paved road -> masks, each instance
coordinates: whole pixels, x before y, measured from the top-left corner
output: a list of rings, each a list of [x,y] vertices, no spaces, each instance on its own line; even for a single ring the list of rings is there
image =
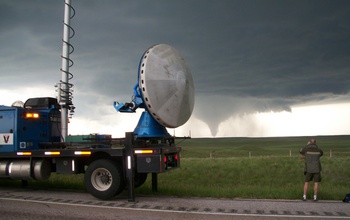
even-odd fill
[[[13,188],[0,188],[0,219],[35,219],[42,220],[58,218],[61,219],[82,219],[86,220],[95,219],[131,219],[135,220],[140,219],[144,220],[153,219],[192,219],[208,220],[227,219],[333,219],[350,219],[350,204],[343,203],[340,201],[332,201],[306,202],[290,200],[251,200],[199,198],[181,198],[165,197],[137,196],[135,204],[128,202],[126,196],[120,196],[108,201],[101,201],[84,192],[75,192]]]

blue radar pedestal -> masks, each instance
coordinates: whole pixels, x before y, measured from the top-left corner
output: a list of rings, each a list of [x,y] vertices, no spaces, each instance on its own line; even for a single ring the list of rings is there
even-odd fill
[[[129,113],[136,112],[137,108],[145,108],[134,131],[135,138],[165,138],[170,136],[165,128],[175,128],[180,126],[187,122],[191,115],[194,107],[194,87],[192,75],[184,60],[176,49],[166,44],[158,44],[149,48],[142,56],[139,64],[138,73],[138,81],[133,89],[134,94],[131,102],[125,103],[114,102],[114,107],[117,111]]]

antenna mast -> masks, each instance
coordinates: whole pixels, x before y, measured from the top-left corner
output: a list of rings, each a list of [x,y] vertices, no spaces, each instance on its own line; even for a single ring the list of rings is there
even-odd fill
[[[70,54],[74,51],[74,47],[70,44],[70,40],[74,35],[74,29],[70,25],[70,20],[74,17],[75,13],[74,9],[71,5],[71,0],[65,0],[64,20],[63,31],[63,36],[62,43],[63,41],[62,54],[61,81],[56,85],[58,93],[58,101],[61,107],[61,141],[65,141],[68,134],[68,111],[70,111],[69,114],[70,118],[74,113],[75,106],[74,108],[72,101],[73,96],[72,95],[73,90],[72,89],[73,85],[69,82],[74,76],[69,72],[69,68],[73,65],[73,61],[69,58]]]

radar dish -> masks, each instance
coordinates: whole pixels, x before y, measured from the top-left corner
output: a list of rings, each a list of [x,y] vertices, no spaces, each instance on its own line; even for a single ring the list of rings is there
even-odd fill
[[[156,121],[165,127],[174,128],[183,125],[190,117],[192,113],[194,105],[194,87],[192,75],[184,60],[176,49],[166,44],[159,44],[150,48],[146,51],[141,59],[139,69],[139,87],[146,107]]]

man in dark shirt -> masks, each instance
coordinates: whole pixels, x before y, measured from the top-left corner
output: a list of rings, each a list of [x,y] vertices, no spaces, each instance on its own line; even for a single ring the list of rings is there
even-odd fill
[[[318,183],[321,182],[321,167],[320,158],[323,154],[323,151],[316,145],[316,141],[315,139],[311,139],[307,144],[307,145],[300,150],[300,154],[304,155],[305,157],[305,170],[304,168],[305,179],[304,188],[303,201],[306,201],[307,197],[306,197],[308,189],[309,183],[309,182],[313,180],[314,182],[314,201],[318,201]]]

